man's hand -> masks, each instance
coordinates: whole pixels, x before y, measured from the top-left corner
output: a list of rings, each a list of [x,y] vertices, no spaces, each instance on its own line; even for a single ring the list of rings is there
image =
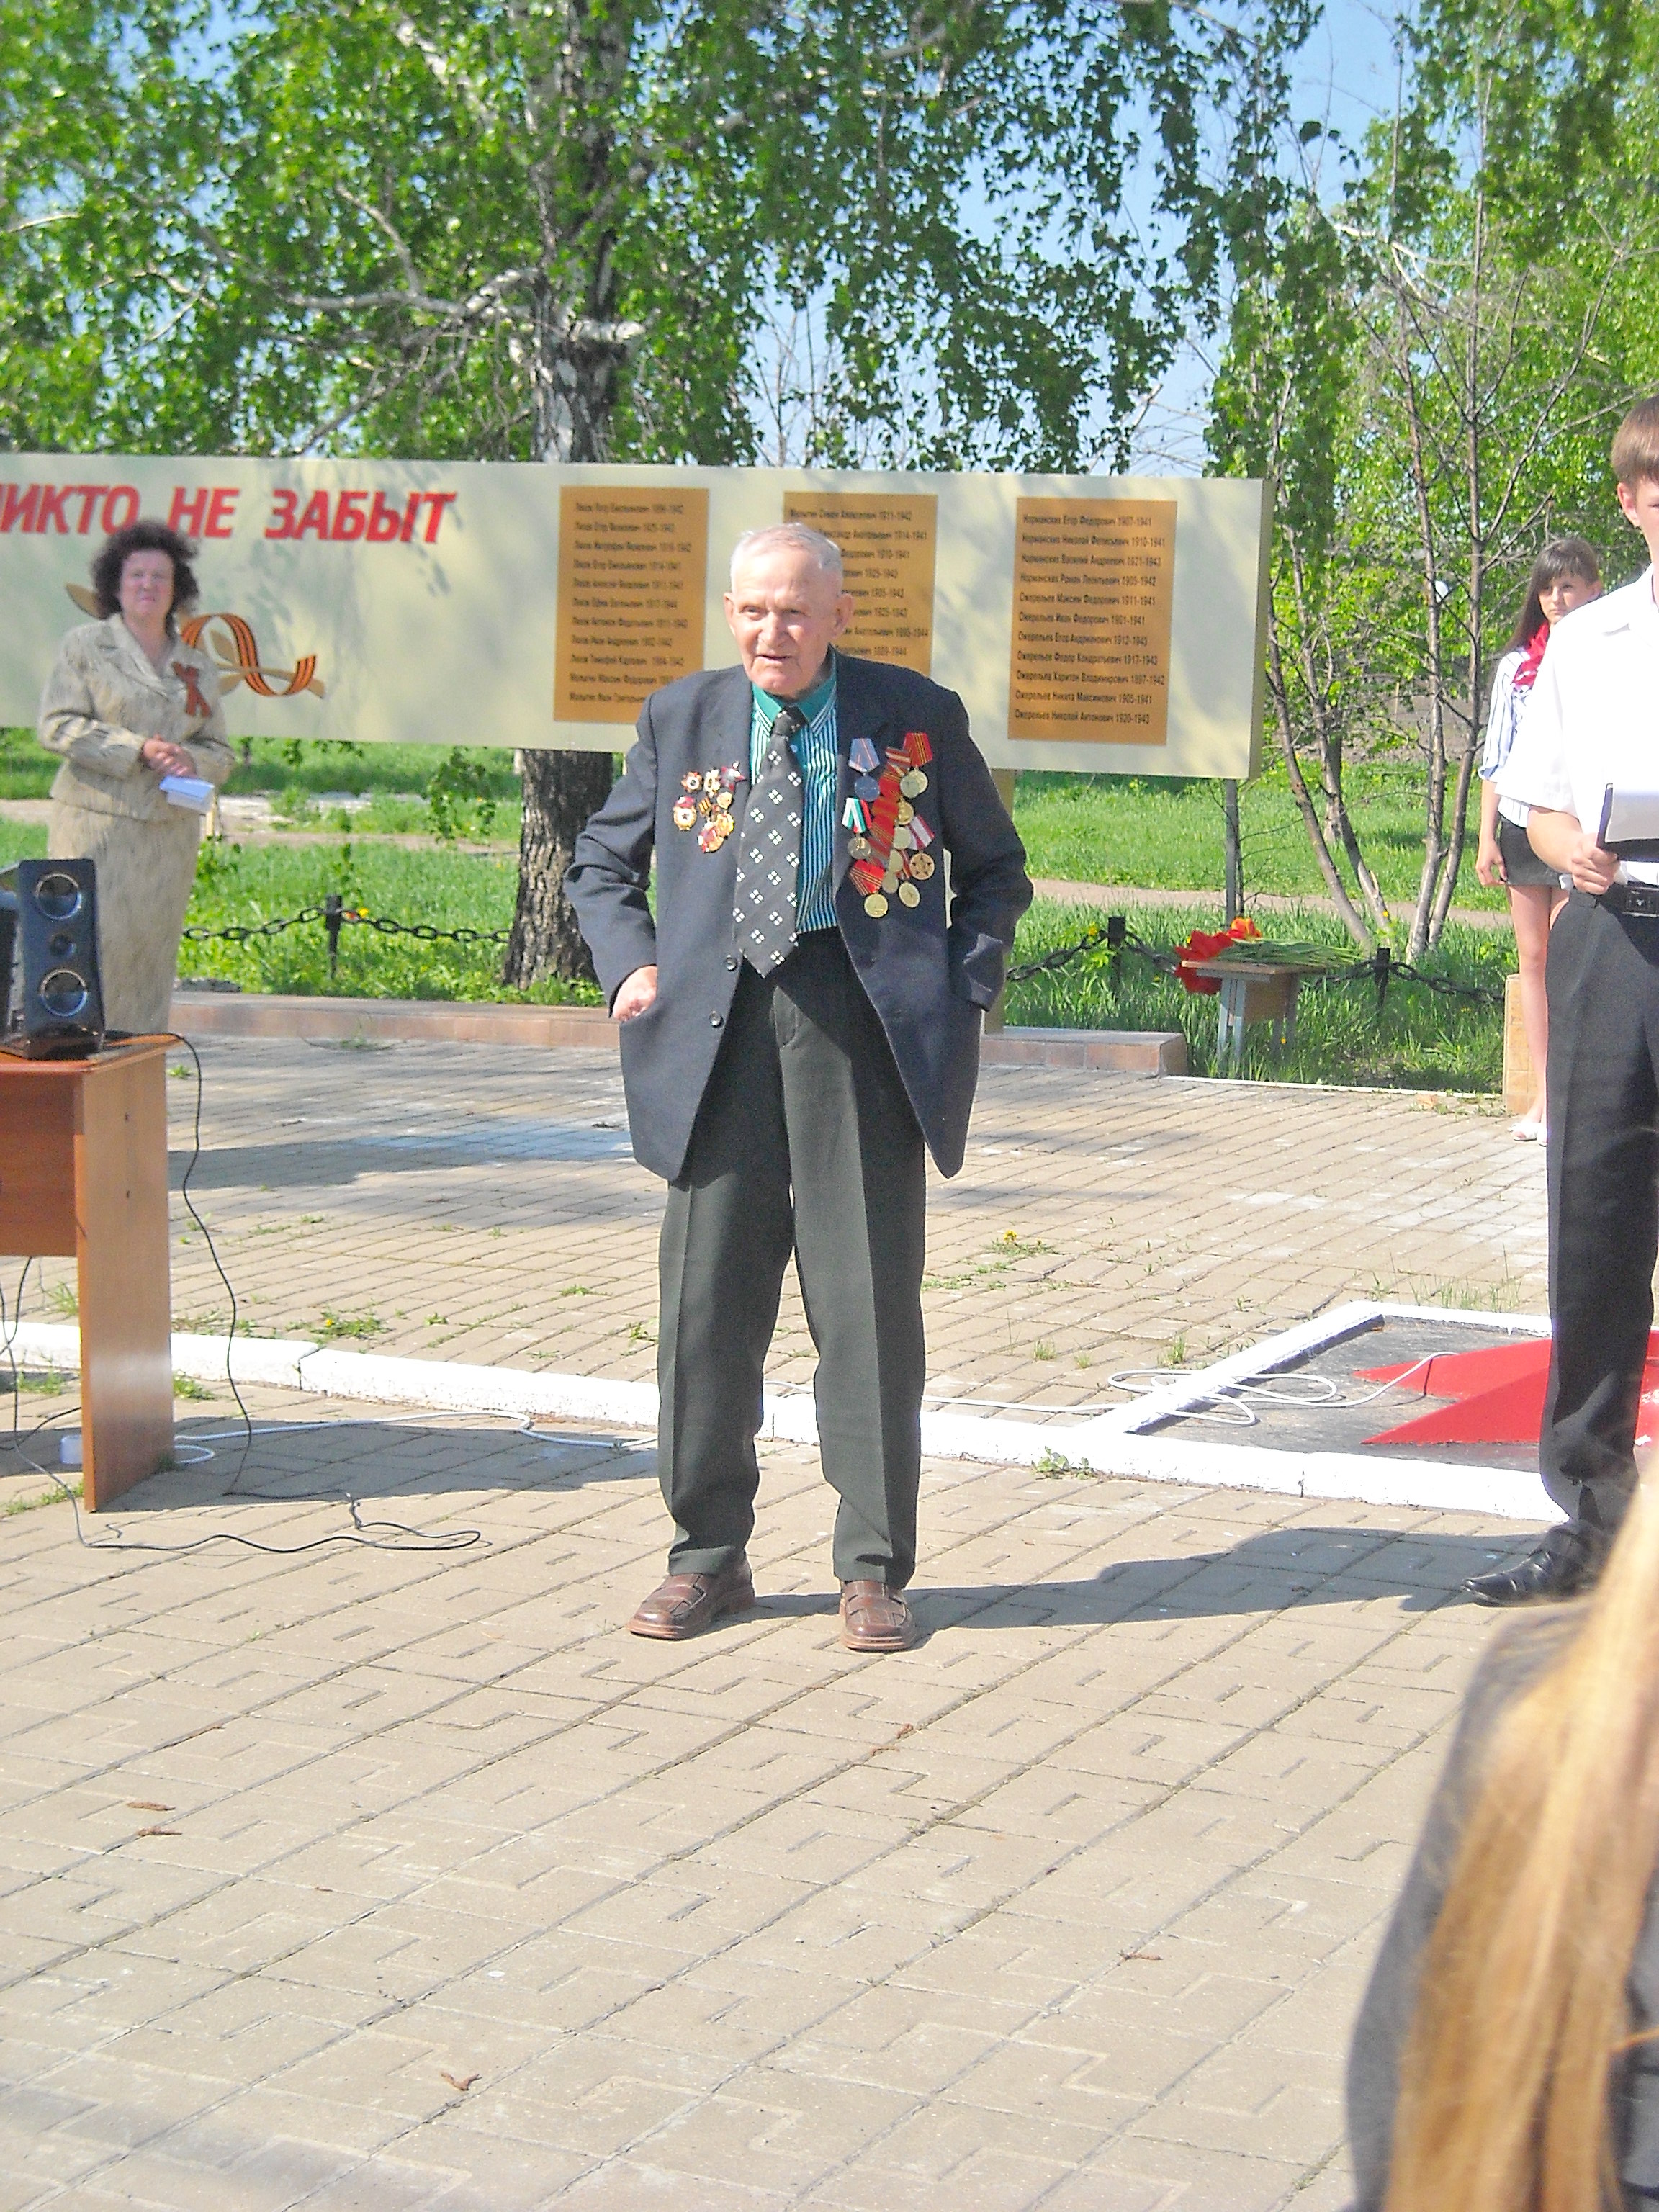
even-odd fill
[[[1620,864],[1620,856],[1600,845],[1594,834],[1585,830],[1577,817],[1565,811],[1534,808],[1529,813],[1526,827],[1534,850],[1549,868],[1569,876],[1578,890],[1598,896],[1608,890],[1616,879]]]
[[[613,1021],[623,1024],[646,1012],[653,1002],[657,994],[658,969],[653,964],[635,969],[624,981],[618,989],[611,1008]]]
[[[1566,865],[1575,886],[1581,890],[1598,896],[1608,890],[1616,881],[1621,863],[1619,854],[1600,845],[1592,833],[1582,830],[1569,847]]]
[[[196,766],[194,757],[185,748],[159,737],[153,737],[144,740],[140,757],[143,763],[161,775],[194,776]]]

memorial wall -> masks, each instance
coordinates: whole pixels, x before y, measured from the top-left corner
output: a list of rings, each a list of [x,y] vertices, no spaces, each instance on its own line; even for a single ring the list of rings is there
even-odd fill
[[[88,565],[105,532],[143,513],[196,538],[203,595],[189,630],[216,659],[232,735],[620,750],[647,692],[684,674],[737,659],[721,610],[732,545],[743,531],[788,518],[824,531],[842,545],[856,609],[847,648],[912,668],[963,694],[977,740],[994,765],[1243,778],[1255,772],[1261,739],[1266,494],[1261,483],[1228,479],[847,474],[784,471],[0,454],[0,720],[28,724],[63,629],[86,617]]]

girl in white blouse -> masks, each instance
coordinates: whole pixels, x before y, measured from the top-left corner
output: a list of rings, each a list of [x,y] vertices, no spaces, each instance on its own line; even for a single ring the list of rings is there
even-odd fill
[[[1527,808],[1499,795],[1492,780],[1508,759],[1553,625],[1567,611],[1600,595],[1602,587],[1597,555],[1585,539],[1569,536],[1550,541],[1534,565],[1527,599],[1511,640],[1493,673],[1487,728],[1479,772],[1483,782],[1476,874],[1482,885],[1506,884],[1516,942],[1522,1021],[1536,1091],[1534,1103],[1512,1131],[1518,1139],[1547,1140],[1545,1076],[1547,1041],[1545,970],[1551,923],[1565,896],[1559,876],[1536,857],[1526,836]]]

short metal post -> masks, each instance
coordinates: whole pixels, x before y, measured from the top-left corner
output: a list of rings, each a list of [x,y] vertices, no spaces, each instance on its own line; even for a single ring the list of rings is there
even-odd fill
[[[1225,831],[1224,863],[1225,921],[1229,927],[1243,912],[1242,849],[1239,808],[1239,784],[1237,779],[1223,779],[1223,789]]]
[[[1248,980],[1242,976],[1224,976],[1221,981],[1218,1010],[1218,1058],[1223,1066],[1230,1066],[1235,1073],[1242,1066],[1245,1037]]]
[[[338,955],[343,918],[343,898],[337,891],[325,896],[324,915],[328,946],[328,972],[331,981],[337,980]]]
[[[1383,1013],[1389,984],[1392,957],[1390,946],[1382,944],[1376,951],[1375,963],[1377,1015],[1380,1021]]]
[[[1109,955],[1109,986],[1115,994],[1121,986],[1123,948],[1127,939],[1127,915],[1109,915],[1106,926],[1106,945]]]

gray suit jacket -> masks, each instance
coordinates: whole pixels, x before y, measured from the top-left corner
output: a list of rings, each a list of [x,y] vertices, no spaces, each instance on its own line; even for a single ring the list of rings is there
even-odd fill
[[[1510,1703],[1532,1686],[1559,1653],[1577,1624],[1572,1612],[1553,1612],[1515,1623],[1487,1652],[1471,1686],[1462,1716],[1356,2024],[1347,2070],[1347,2114],[1358,2192],[1350,2212],[1382,2212],[1388,2192],[1401,2061],[1416,2004],[1420,1964],[1444,1899],[1487,1741]],[[1612,2105],[1623,2202],[1632,2209],[1659,2204],[1659,2045],[1638,2042],[1614,2075]],[[1651,1895],[1626,1982],[1632,2029],[1640,2036],[1659,2023],[1659,1917]],[[1586,1919],[1597,1910],[1595,1896],[1586,1893],[1580,1905]]]
[[[747,803],[752,690],[741,667],[696,673],[648,698],[622,778],[579,838],[566,882],[608,1001],[633,970],[655,963],[659,980],[655,1004],[622,1029],[622,1055],[635,1156],[670,1182],[679,1176],[736,988],[739,967],[733,913],[741,828],[711,854],[672,821],[685,773],[738,766],[738,809]],[[910,671],[838,655],[839,822],[854,779],[848,757],[854,740],[869,738],[880,755],[915,730],[927,732],[934,754],[916,810],[950,857],[949,915],[943,864],[926,884],[915,909],[894,901],[882,919],[871,918],[848,872],[848,830],[838,827],[833,870],[836,916],[849,956],[880,1018],[926,1142],[943,1174],[960,1168],[976,1079],[981,1013],[996,999],[1016,922],[1032,898],[1022,846],[970,734],[960,698]],[[653,851],[656,865],[655,919],[647,896]]]

